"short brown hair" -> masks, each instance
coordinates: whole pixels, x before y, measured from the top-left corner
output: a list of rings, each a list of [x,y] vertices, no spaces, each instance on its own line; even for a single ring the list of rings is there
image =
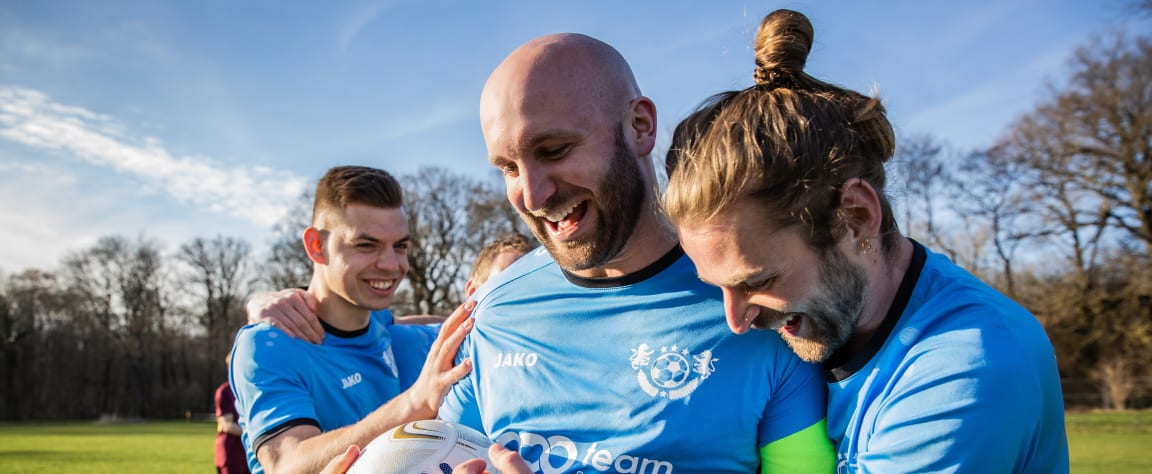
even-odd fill
[[[674,222],[706,221],[746,198],[761,205],[765,217],[778,226],[804,225],[811,245],[818,250],[830,247],[846,230],[844,216],[839,210],[840,189],[847,180],[860,177],[876,189],[882,208],[881,234],[885,248],[895,242],[897,229],[888,199],[883,194],[885,179],[884,163],[892,156],[895,146],[894,134],[880,100],[820,81],[802,71],[813,41],[813,26],[803,14],[788,10],[778,10],[765,17],[757,34],[755,85],[744,90],[721,93],[707,100],[700,108],[677,126],[666,160],[669,182],[664,199],[665,208]]]
[[[313,226],[318,226],[318,220],[323,213],[329,211],[341,211],[351,204],[362,204],[383,208],[397,208],[403,206],[402,190],[397,180],[388,172],[375,168],[360,166],[340,166],[329,169],[316,186],[312,220]]]
[[[535,241],[519,233],[509,233],[502,237],[491,241],[481,249],[475,261],[469,276],[474,285],[478,286],[486,281],[496,257],[505,252],[516,252],[524,255],[536,247]]]

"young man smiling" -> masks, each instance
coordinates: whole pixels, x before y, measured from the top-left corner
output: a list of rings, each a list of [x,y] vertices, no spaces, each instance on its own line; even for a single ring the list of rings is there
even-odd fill
[[[372,318],[370,312],[387,308],[408,268],[406,253],[410,238],[399,183],[384,170],[346,165],[329,170],[317,185],[312,225],[303,232],[303,244],[315,267],[308,291],[314,297],[319,318],[328,336],[319,346],[295,339],[270,324],[247,325],[238,332],[233,351],[230,378],[243,431],[242,437],[253,472],[316,472],[349,445],[364,445],[379,434],[404,422],[435,417],[441,400],[450,386],[471,369],[468,360],[453,367],[455,352],[472,323],[463,307],[450,316],[425,358],[413,363],[396,362],[415,358],[395,356],[394,347],[418,347],[427,351],[427,344],[402,344],[403,333],[390,334],[386,318]]]

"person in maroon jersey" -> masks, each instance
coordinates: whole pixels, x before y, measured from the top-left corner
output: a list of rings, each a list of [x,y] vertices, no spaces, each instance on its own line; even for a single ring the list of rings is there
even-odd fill
[[[235,397],[228,382],[224,382],[215,390],[215,408],[217,424],[217,432],[215,444],[215,463],[218,474],[249,474],[245,451],[240,438],[242,432],[240,426],[237,422],[237,412],[235,408]]]

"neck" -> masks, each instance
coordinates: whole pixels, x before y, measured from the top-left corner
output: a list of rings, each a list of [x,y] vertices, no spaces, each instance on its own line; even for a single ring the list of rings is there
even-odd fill
[[[651,265],[660,259],[679,243],[674,228],[659,210],[645,213],[640,222],[637,223],[631,236],[620,253],[610,261],[601,266],[589,269],[571,272],[574,275],[585,278],[611,278],[624,276],[641,270]]]
[[[856,355],[864,348],[885,320],[911,262],[913,251],[913,244],[905,238],[899,237],[891,253],[885,253],[883,247],[864,263],[868,279],[865,297],[865,306],[848,345],[851,355]]]
[[[331,291],[323,283],[320,278],[314,275],[308,290],[316,299],[317,305],[318,318],[334,328],[344,331],[354,331],[362,329],[368,325],[370,318],[370,310],[354,305],[342,296]]]

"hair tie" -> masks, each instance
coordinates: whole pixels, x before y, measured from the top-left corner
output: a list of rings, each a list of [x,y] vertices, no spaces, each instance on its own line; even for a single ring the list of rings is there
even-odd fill
[[[790,85],[789,75],[784,71],[778,68],[773,68],[762,66],[758,66],[754,72],[754,80],[757,86],[765,90],[769,90],[781,87],[786,87]]]

